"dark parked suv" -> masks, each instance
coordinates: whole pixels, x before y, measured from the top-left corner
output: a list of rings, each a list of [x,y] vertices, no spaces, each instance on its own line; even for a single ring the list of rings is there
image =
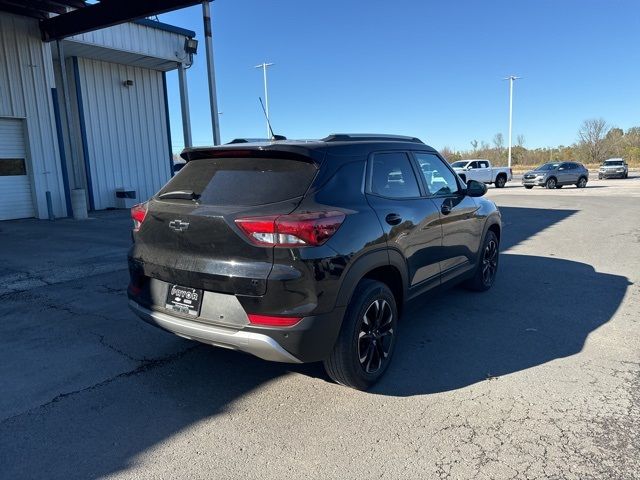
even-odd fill
[[[436,151],[415,138],[377,135],[332,135],[320,141],[282,141],[187,149],[181,154],[188,164],[147,202],[132,208],[134,242],[129,253],[130,284],[128,290],[131,308],[146,321],[187,338],[222,347],[244,351],[267,360],[286,362],[322,362],[333,380],[358,389],[367,389],[386,371],[395,346],[399,316],[406,302],[434,288],[463,281],[473,290],[489,290],[496,276],[501,228],[500,214],[493,202],[481,198],[487,187],[472,180],[465,185]]]

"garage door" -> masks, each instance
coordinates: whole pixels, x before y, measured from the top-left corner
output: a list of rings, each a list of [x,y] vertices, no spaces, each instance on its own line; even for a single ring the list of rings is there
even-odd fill
[[[27,159],[24,134],[23,121],[18,119],[0,118],[0,220],[27,218],[35,216],[30,179],[28,174]]]

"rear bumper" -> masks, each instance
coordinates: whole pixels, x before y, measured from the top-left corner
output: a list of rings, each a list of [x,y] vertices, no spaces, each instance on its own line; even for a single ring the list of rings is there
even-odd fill
[[[291,327],[262,327],[249,324],[244,326],[216,325],[198,320],[175,316],[164,311],[153,310],[142,305],[130,298],[129,307],[144,321],[185,338],[216,346],[245,352],[266,360],[289,363],[302,363],[320,361],[327,358],[334,345],[340,330],[346,307],[337,307],[330,313],[305,317],[297,324]]]
[[[177,317],[164,313],[148,309],[129,299],[129,307],[144,321],[185,338],[198,341],[216,346],[242,351],[256,356],[265,360],[290,363],[303,363],[288,352],[272,338],[263,334],[219,326],[209,325]]]

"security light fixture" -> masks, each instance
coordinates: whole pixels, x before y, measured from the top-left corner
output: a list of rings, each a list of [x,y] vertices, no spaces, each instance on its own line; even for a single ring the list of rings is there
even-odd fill
[[[185,40],[184,49],[187,54],[192,55],[197,53],[198,44],[198,40],[197,40],[193,38],[186,38]]]

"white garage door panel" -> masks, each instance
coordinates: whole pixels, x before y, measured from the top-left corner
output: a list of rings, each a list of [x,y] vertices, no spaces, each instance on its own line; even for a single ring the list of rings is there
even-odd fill
[[[0,202],[0,220],[26,218],[35,217],[35,212],[33,206],[32,195],[29,177],[24,175],[19,176],[0,176],[0,196],[2,199]]]
[[[35,217],[30,179],[28,175],[2,175],[0,170],[0,220]],[[0,163],[3,159],[26,159],[26,151],[23,125],[22,120],[14,119],[0,118]]]

